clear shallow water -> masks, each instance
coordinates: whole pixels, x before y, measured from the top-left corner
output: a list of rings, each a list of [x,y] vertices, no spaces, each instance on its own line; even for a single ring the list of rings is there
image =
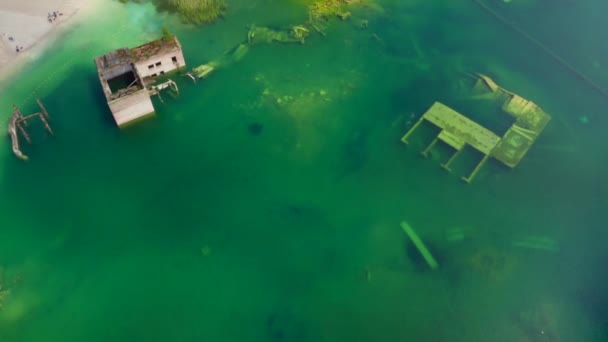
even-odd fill
[[[187,78],[178,78],[182,95],[163,104],[155,100],[158,116],[126,131],[116,130],[99,87],[92,58],[118,46],[133,46],[154,38],[165,23],[180,37],[190,67],[213,59],[245,39],[248,24],[287,26],[307,19],[303,4],[274,1],[233,2],[225,21],[205,28],[190,28],[149,6],[111,4],[99,16],[67,33],[60,46],[23,72],[19,84],[4,88],[0,101],[7,120],[12,102],[23,103],[23,111],[34,110],[32,92],[35,88],[52,115],[56,138],[37,137],[37,143],[26,150],[32,159],[25,165],[11,156],[8,139],[0,143],[0,216],[2,220],[0,256],[11,290],[0,313],[0,339],[8,341],[144,340],[149,341],[392,341],[408,339],[422,341],[603,341],[607,296],[601,276],[606,198],[602,111],[606,102],[535,48],[480,11],[472,2],[380,2],[386,11],[354,10],[352,22],[332,22],[325,38],[313,34],[305,45],[254,46],[243,60],[194,85]],[[419,115],[435,100],[459,104],[450,88],[463,70],[489,73],[499,84],[536,102],[554,118],[520,166],[511,171],[491,161],[469,187],[439,168],[440,147],[428,160],[418,157],[426,142],[422,133],[407,148],[400,143],[410,112]],[[433,248],[441,262],[438,272],[421,271],[409,254],[400,221],[408,221]],[[559,253],[514,248],[511,242],[529,236],[546,236],[560,243]],[[532,20],[533,8],[523,6],[500,10],[519,19],[522,27]],[[455,243],[448,238],[451,228],[461,228],[465,239]],[[250,134],[249,124],[263,125],[259,135]],[[367,30],[356,26],[362,18],[370,21]],[[590,12],[581,9],[573,26]],[[570,60],[584,70],[584,58]],[[590,117],[590,124],[579,123],[582,115]],[[587,52],[601,61],[605,54]],[[583,29],[571,35],[589,37]],[[597,72],[596,83],[608,82]],[[469,171],[469,163],[456,171]]]

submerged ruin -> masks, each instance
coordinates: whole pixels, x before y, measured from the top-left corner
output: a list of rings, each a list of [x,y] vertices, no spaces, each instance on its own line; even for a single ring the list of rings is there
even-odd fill
[[[514,120],[511,126],[502,137],[447,106],[439,102],[435,102],[422,116],[416,123],[401,139],[403,143],[408,144],[408,138],[423,121],[427,121],[441,129],[439,133],[422,153],[425,157],[439,140],[455,149],[455,153],[441,166],[451,172],[450,165],[467,145],[482,153],[483,157],[469,176],[462,176],[462,179],[469,184],[491,156],[511,168],[518,165],[531,147],[550,120],[550,116],[534,103],[497,85],[493,80],[483,74],[476,74],[477,78],[472,90],[473,93],[487,95],[501,105],[502,112],[511,116]]]
[[[28,156],[23,153],[20,146],[19,136],[21,135],[29,144],[33,143],[28,132],[27,133],[28,120],[38,117],[43,124],[47,132],[52,135],[53,131],[50,126],[49,121],[50,117],[46,109],[39,98],[35,100],[39,106],[41,111],[30,115],[24,116],[18,106],[13,105],[13,112],[9,120],[8,130],[12,143],[12,149],[15,156],[22,160],[29,160]]]
[[[154,85],[157,77],[173,71],[183,69],[186,65],[181,44],[175,35],[170,35],[134,48],[119,48],[95,59],[99,77],[107,102],[116,123],[120,127],[137,120],[152,115],[155,111],[150,96],[157,94],[159,90],[169,88],[178,88],[168,86],[176,84],[170,80],[164,85]]]

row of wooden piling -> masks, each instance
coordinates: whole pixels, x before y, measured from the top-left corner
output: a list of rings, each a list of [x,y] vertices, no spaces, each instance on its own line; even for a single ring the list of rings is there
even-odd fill
[[[24,116],[17,105],[13,105],[13,112],[9,121],[8,132],[12,141],[12,150],[16,157],[23,160],[28,160],[28,156],[21,151],[20,144],[20,134],[30,145],[32,141],[27,129],[29,125],[28,121],[37,117],[41,120],[46,130],[49,134],[53,135],[54,133],[49,123],[50,117],[48,112],[40,99],[35,99],[41,111],[30,115]]]

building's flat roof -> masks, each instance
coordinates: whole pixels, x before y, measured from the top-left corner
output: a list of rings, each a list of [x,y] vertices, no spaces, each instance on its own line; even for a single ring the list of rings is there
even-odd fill
[[[154,56],[181,49],[181,46],[176,36],[173,34],[172,39],[166,40],[164,37],[131,49],[131,54],[135,62],[138,62],[147,60]]]
[[[120,48],[120,49],[114,50],[106,54],[95,59],[97,66],[100,71],[119,65],[129,64],[133,62],[133,59],[129,48]]]
[[[439,102],[435,102],[427,112],[423,116],[423,118],[437,126],[448,132],[448,135],[444,134],[445,139],[441,139],[448,143],[453,141],[455,145],[461,145],[460,140],[485,154],[489,154],[498,143],[500,141],[500,137],[477,123],[443,104]],[[447,139],[448,136],[452,139]]]

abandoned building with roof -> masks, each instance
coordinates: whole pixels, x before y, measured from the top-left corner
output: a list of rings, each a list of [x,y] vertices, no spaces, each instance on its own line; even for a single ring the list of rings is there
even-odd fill
[[[176,36],[161,38],[134,48],[119,48],[95,59],[99,77],[107,102],[117,125],[120,126],[151,115],[155,112],[150,95],[158,92],[153,86],[156,77],[186,67],[181,45]]]

